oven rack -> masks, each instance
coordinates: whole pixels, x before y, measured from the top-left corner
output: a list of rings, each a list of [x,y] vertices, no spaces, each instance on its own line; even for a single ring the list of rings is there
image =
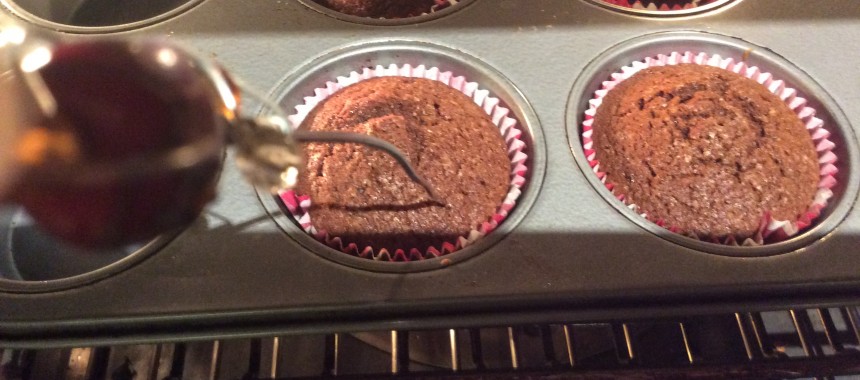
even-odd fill
[[[389,340],[388,345],[369,345],[364,332],[295,335],[236,340],[193,341],[123,346],[78,347],[38,350],[3,350],[1,380],[57,379],[108,380],[151,379],[156,380],[205,379],[213,380],[252,379],[336,378],[357,379],[388,377],[407,379],[654,379],[658,378],[691,379],[716,378],[759,379],[814,378],[831,379],[860,374],[860,314],[857,307],[847,307],[824,309],[796,309],[766,312],[743,312],[670,319],[563,323],[420,331],[377,331],[371,335]],[[447,363],[429,363],[409,356],[424,343],[412,337],[431,334],[445,342]],[[584,351],[581,337],[591,341],[591,353],[586,356],[579,355]],[[596,354],[594,345],[608,348]],[[489,332],[502,339],[487,339]],[[593,339],[602,335],[603,341]]]

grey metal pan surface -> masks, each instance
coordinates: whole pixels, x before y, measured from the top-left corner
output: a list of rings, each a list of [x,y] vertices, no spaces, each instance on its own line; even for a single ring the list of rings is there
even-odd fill
[[[415,271],[374,271],[326,258],[301,237],[273,202],[242,181],[229,154],[220,181],[220,196],[203,217],[160,249],[130,266],[81,285],[57,290],[32,285],[25,291],[6,286],[0,293],[0,346],[38,346],[250,336],[294,332],[447,327],[604,318],[630,318],[860,302],[860,213],[857,209],[860,81],[855,68],[860,57],[860,9],[851,0],[743,0],[694,17],[652,18],[623,14],[580,0],[477,0],[447,15],[412,25],[366,25],[330,17],[295,0],[263,1],[207,0],[179,14],[150,26],[110,31],[113,37],[149,35],[173,39],[214,58],[255,88],[274,94],[321,57],[357,46],[392,41],[426,44],[460,52],[501,74],[503,86],[526,114],[533,112],[533,135],[542,140],[544,173],[537,179],[533,202],[499,239],[479,253],[447,265]],[[683,48],[713,48],[723,54],[740,54],[752,47],[751,59],[782,73],[820,106],[840,145],[840,182],[836,201],[827,209],[820,227],[774,251],[733,254],[674,239],[636,220],[606,200],[583,166],[576,135],[579,110],[588,100],[580,97],[616,64],[623,65],[632,56],[676,46]],[[89,34],[62,34],[69,39],[94,38]]]

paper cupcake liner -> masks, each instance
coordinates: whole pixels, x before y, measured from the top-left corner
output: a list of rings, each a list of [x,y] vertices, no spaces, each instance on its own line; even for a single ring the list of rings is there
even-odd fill
[[[774,78],[772,74],[763,72],[756,66],[749,66],[745,62],[710,54],[686,52],[682,53],[674,52],[668,55],[659,55],[655,58],[649,57],[624,67],[618,72],[612,74],[611,79],[602,83],[602,88],[594,93],[594,97],[589,103],[582,126],[583,147],[589,164],[597,176],[618,199],[645,218],[673,232],[678,232],[677,228],[666,226],[664,222],[640,212],[637,206],[628,202],[623,195],[613,191],[614,184],[607,181],[607,175],[600,171],[599,160],[593,147],[592,134],[593,118],[605,95],[618,84],[641,70],[649,67],[682,64],[694,64],[712,66],[731,71],[756,81],[781,98],[790,109],[801,119],[814,143],[818,156],[820,178],[817,191],[811,204],[803,215],[795,221],[773,219],[769,213],[763,215],[758,234],[739,243],[731,236],[722,240],[688,235],[693,238],[719,244],[753,246],[785,240],[812,224],[833,195],[832,188],[837,182],[834,176],[838,171],[836,166],[837,156],[833,153],[834,143],[828,140],[830,133],[824,127],[824,122],[815,116],[817,111],[807,105],[807,100],[799,96],[797,90],[786,86],[785,82]]]
[[[461,0],[435,0],[435,4],[432,6],[430,11],[422,14],[422,16],[434,13],[450,7],[456,6]]]
[[[289,190],[281,192],[280,197],[288,210],[304,231],[329,246],[351,255],[381,261],[411,261],[439,257],[466,247],[494,230],[507,216],[514,207],[524,185],[527,168],[525,164],[528,157],[523,151],[527,145],[521,138],[523,131],[519,129],[517,120],[508,116],[511,110],[502,106],[499,99],[491,96],[489,91],[480,89],[476,82],[469,82],[462,76],[455,76],[451,71],[440,71],[437,67],[413,66],[407,64],[402,66],[392,65],[386,68],[380,65],[372,69],[366,68],[359,72],[354,71],[345,76],[338,77],[335,82],[326,82],[324,87],[314,89],[314,96],[304,98],[305,103],[295,107],[296,114],[289,116],[290,125],[295,128],[299,126],[313,108],[340,89],[367,79],[376,77],[393,76],[424,78],[444,83],[468,96],[489,115],[494,125],[498,127],[505,141],[511,165],[511,179],[509,191],[499,207],[491,217],[466,235],[460,237],[456,240],[427,248],[410,247],[390,252],[386,249],[374,250],[372,246],[360,247],[356,244],[328,234],[314,227],[309,212],[311,205],[311,197]]]
[[[456,6],[459,2],[461,0],[436,0],[436,4],[431,8],[431,13],[453,6]]]
[[[696,8],[713,2],[716,0],[633,0],[600,0],[606,3],[627,8],[657,11],[675,11]]]

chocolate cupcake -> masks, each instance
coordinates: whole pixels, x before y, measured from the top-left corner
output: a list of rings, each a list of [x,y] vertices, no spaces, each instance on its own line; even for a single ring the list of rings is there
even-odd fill
[[[485,111],[460,91],[436,80],[395,76],[367,79],[339,90],[315,106],[300,124],[302,129],[326,131],[345,131],[369,134],[389,141],[405,153],[421,175],[434,186],[442,202],[432,200],[422,187],[410,180],[402,168],[388,155],[363,146],[351,144],[305,144],[304,157],[307,166],[300,177],[296,192],[307,196],[313,201],[307,211],[315,229],[364,250],[395,252],[417,249],[422,253],[432,246],[438,251],[452,250],[459,238],[467,236],[496,215],[512,187],[512,166],[502,134]]]
[[[608,182],[615,186],[613,191],[647,217],[681,233],[702,238],[745,240],[759,233],[766,218],[795,221],[802,218],[813,203],[819,189],[819,163],[815,145],[799,117],[784,101],[757,82],[722,68],[699,65],[683,65],[647,67],[620,83],[607,93],[595,114],[592,127],[593,149]]]
[[[313,0],[317,3],[328,8],[342,13],[360,17],[381,18],[391,19],[392,18],[403,18],[419,16],[430,12],[443,3],[448,4],[447,0],[443,1],[435,0]]]

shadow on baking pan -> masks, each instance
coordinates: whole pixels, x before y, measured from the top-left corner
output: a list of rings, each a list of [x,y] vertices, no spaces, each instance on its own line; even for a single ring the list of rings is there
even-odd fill
[[[5,206],[0,208],[0,290],[18,289],[23,290],[31,288],[43,290],[55,290],[85,284],[117,273],[132,266],[149,256],[169,240],[166,235],[151,240],[112,249],[89,250],[76,247],[63,242],[43,231],[22,208]]]
[[[369,0],[360,1],[324,0],[298,0],[309,8],[338,20],[360,24],[383,26],[391,26],[415,24],[440,18],[463,9],[476,0],[420,0],[388,1]]]
[[[296,332],[435,328],[439,326],[483,326],[516,323],[550,323],[562,320],[647,317],[779,308],[794,304],[818,305],[857,302],[859,256],[855,253],[860,236],[856,231],[834,235],[806,251],[767,259],[726,259],[675,248],[646,234],[620,226],[615,233],[599,224],[577,231],[517,231],[494,247],[493,251],[437,271],[418,274],[379,274],[339,267],[309,254],[278,232],[261,231],[267,216],[255,220],[212,228],[202,223],[175,239],[167,250],[153,255],[142,264],[94,285],[71,291],[29,295],[0,293],[0,342],[32,343],[36,339],[83,339],[93,345],[143,337],[198,338],[233,331],[250,331],[254,334],[276,334]],[[66,323],[59,329],[46,328],[45,316],[57,321],[86,319],[87,323]],[[127,315],[136,321],[121,322]]]
[[[187,0],[158,0],[136,1],[96,0],[86,0],[72,13],[69,19],[70,24],[82,26],[106,26],[136,22],[154,17],[167,12],[189,1]]]
[[[159,22],[179,14],[201,2],[203,0],[149,0],[145,1],[121,0],[0,0],[0,4],[4,5],[17,15],[26,20],[38,25],[61,31],[77,33],[98,33],[113,32],[138,28]]]
[[[352,17],[340,17],[325,14],[331,12],[319,11],[323,7],[309,0],[298,1],[268,2],[249,2],[238,8],[231,6],[209,6],[203,11],[171,26],[171,30],[180,33],[184,31],[221,33],[243,31],[285,31],[329,33],[341,29],[372,28],[377,29],[394,28],[398,29],[415,27],[440,29],[451,28],[479,29],[506,26],[524,33],[568,26],[590,28],[596,25],[617,24],[626,24],[656,20],[680,24],[692,17],[697,21],[708,20],[746,20],[750,21],[773,20],[819,20],[860,19],[860,7],[848,6],[843,1],[814,2],[806,0],[736,0],[721,6],[708,5],[708,11],[682,10],[673,15],[652,15],[646,10],[631,9],[604,3],[598,4],[598,0],[545,0],[513,1],[479,0],[446,9],[444,15],[425,22],[371,19],[367,22],[358,22]],[[241,9],[247,17],[236,17],[236,9]]]

